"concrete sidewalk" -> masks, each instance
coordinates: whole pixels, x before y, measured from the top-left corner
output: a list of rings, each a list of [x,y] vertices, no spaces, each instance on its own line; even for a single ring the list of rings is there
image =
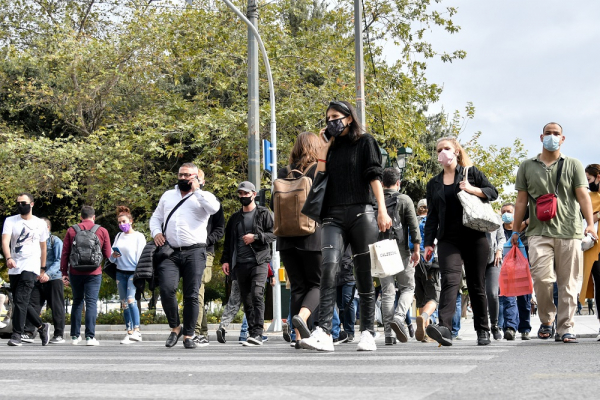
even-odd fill
[[[575,316],[575,332],[578,338],[596,338],[599,332],[600,325],[595,315],[585,315],[581,316]],[[170,329],[167,324],[159,324],[155,325],[142,325],[141,330],[144,341],[164,341],[168,337]],[[98,340],[120,340],[124,338],[125,334],[125,329],[124,325],[97,325],[96,330],[96,336]],[[476,333],[473,326],[473,321],[470,316],[469,318],[461,320],[461,329],[459,334],[463,340],[476,340]],[[230,324],[227,330],[227,340],[232,342],[238,340],[241,324]],[[539,317],[537,315],[531,317],[531,338],[537,340],[537,331],[540,325]],[[266,323],[265,335],[269,336],[269,340],[279,341],[283,341],[282,332],[266,332],[270,323]],[[216,331],[219,325],[217,324],[208,324],[209,340],[216,342]],[[378,327],[377,330],[383,336],[383,327]],[[356,326],[355,330],[358,334],[360,326]],[[70,327],[66,326],[65,333],[68,333]],[[82,335],[85,329],[83,325],[81,329]],[[520,335],[517,335],[517,340],[520,341]]]

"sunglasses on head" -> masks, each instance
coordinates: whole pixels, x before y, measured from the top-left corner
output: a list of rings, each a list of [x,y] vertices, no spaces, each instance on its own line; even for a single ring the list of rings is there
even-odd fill
[[[346,115],[351,115],[351,112],[347,105],[339,101],[332,101],[329,103],[329,107],[334,106],[336,106],[341,108],[348,114]]]

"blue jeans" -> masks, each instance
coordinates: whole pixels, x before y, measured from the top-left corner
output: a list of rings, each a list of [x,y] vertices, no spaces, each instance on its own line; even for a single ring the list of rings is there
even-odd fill
[[[287,323],[289,328],[289,332],[291,337],[291,341],[294,342],[296,341],[296,335],[293,324],[292,320],[291,309],[291,303],[290,301],[289,315],[288,313]]]
[[[456,303],[456,308],[452,321],[452,336],[453,338],[457,337],[461,328],[461,322],[462,300],[462,296],[460,292],[457,296]]]
[[[352,282],[337,286],[337,303],[340,313],[339,317],[345,331],[350,335],[354,335],[355,331],[356,313],[355,303],[354,301],[355,284]]]
[[[333,339],[337,339],[339,338],[340,328],[340,319],[337,311],[335,307],[334,308],[333,312],[332,323],[331,334]]]
[[[246,314],[245,315],[244,313],[243,320],[240,332],[240,339],[244,339],[244,340],[248,338],[248,323],[246,318]]]
[[[531,326],[530,322],[531,318],[531,297],[530,293],[529,295],[518,296],[517,299],[518,316],[519,318],[518,330],[520,333],[529,332],[531,331]]]
[[[127,330],[131,331],[140,326],[140,317],[139,312],[135,298],[136,288],[133,282],[134,273],[125,273],[117,270],[116,275],[116,281],[120,299],[124,310],[124,318]]]
[[[69,274],[69,278],[73,297],[71,315],[71,331],[70,333],[72,337],[79,337],[81,325],[81,317],[84,300],[86,305],[85,322],[85,338],[94,338],[97,314],[97,304],[99,292],[102,280],[102,275],[77,275]]]
[[[504,331],[509,328],[511,328],[516,331],[517,331],[519,323],[519,318],[517,305],[517,301],[516,297],[499,296],[499,311],[498,326]]]

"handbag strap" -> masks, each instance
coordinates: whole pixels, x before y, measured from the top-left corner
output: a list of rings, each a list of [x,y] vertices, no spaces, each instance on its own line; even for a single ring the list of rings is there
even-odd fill
[[[469,166],[466,166],[465,168],[464,166],[465,170],[464,181],[468,182],[468,176]]]
[[[558,163],[557,179],[556,183],[555,194],[558,199],[558,190],[561,177],[562,173],[563,166],[564,162],[564,158],[561,158]]]
[[[162,226],[162,230],[163,236],[166,236],[165,233],[168,223],[170,219],[173,214],[187,199],[191,197],[193,193],[191,193],[178,202],[178,204],[172,209],[167,218],[165,222]]]

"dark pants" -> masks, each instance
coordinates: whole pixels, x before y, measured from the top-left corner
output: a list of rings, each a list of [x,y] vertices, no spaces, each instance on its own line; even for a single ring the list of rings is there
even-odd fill
[[[248,324],[248,329],[250,337],[262,336],[264,327],[264,313],[265,307],[264,296],[265,284],[268,273],[268,267],[266,263],[260,264],[241,264],[239,263],[235,265],[236,275],[240,291],[241,299],[244,306],[244,310]]]
[[[595,292],[595,296],[596,306],[598,318],[600,318],[600,262],[596,261],[593,265],[591,271],[594,282]]]
[[[439,306],[439,324],[452,330],[452,321],[456,307],[456,298],[460,288],[462,277],[462,266],[464,261],[466,279],[473,312],[474,325],[475,331],[482,330],[489,331],[487,304],[485,289],[485,276],[489,250],[489,246],[485,235],[471,237],[462,237],[459,245],[442,240],[438,244],[438,256],[442,281]]]
[[[64,336],[65,317],[64,298],[64,285],[62,279],[56,279],[41,283],[37,281],[31,294],[31,304],[39,315],[45,302],[47,302],[47,308],[51,308],[54,328],[54,336]],[[25,333],[33,333],[37,328],[27,320],[25,327]]]
[[[336,295],[336,278],[345,248],[349,242],[352,248],[357,289],[360,297],[360,308],[361,312],[360,327],[361,332],[368,330],[374,335],[375,295],[371,273],[370,257],[368,246],[377,240],[378,228],[373,207],[369,204],[355,204],[357,205],[329,207],[323,220],[322,243],[322,250],[323,258],[322,262],[320,303],[319,316],[319,326],[327,333],[331,332],[333,313]]]
[[[188,250],[176,251],[169,258],[162,261],[157,269],[159,280],[161,298],[163,309],[166,315],[170,328],[176,328],[181,324],[178,309],[178,303],[176,295],[180,278],[183,278],[183,335],[188,336],[193,336],[195,326],[199,312],[199,302],[198,295],[202,277],[206,264],[206,257],[205,248],[196,248]]]
[[[518,332],[522,333],[526,332],[530,332],[532,328],[530,323],[531,317],[531,300],[532,296],[530,293],[529,295],[517,296],[516,301],[517,299],[518,317],[519,317]]]
[[[85,322],[85,338],[94,338],[97,314],[97,302],[102,280],[102,275],[76,275],[70,274],[69,279],[72,290],[73,299],[72,303],[71,322],[71,331],[70,333],[72,337],[79,337],[81,325],[81,317],[84,300],[86,305]]]
[[[337,286],[337,305],[339,309],[339,313],[340,321],[344,328],[344,331],[352,335],[355,333],[356,311],[354,306],[355,282],[350,282]]]
[[[307,308],[313,314],[319,305],[320,292],[321,266],[322,259],[321,252],[298,250],[300,249],[288,249],[280,251],[281,260],[285,266],[290,282],[291,288],[291,305],[290,303],[292,317],[298,314],[301,308]]]
[[[31,271],[24,271],[19,274],[9,275],[10,284],[13,297],[14,308],[13,309],[13,334],[23,335],[26,321],[29,321],[36,329],[42,326],[42,321],[40,316],[31,303],[31,294],[38,276]]]

